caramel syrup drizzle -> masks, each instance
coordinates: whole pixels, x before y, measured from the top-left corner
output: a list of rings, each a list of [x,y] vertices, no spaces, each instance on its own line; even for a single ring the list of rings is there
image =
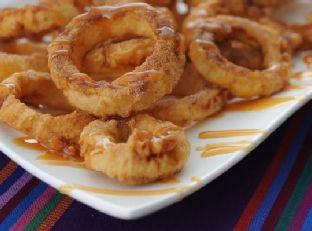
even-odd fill
[[[195,150],[202,152],[201,157],[205,158],[219,155],[223,155],[233,153],[239,151],[245,150],[251,143],[252,145],[252,141],[246,140],[241,140],[243,141],[231,142],[224,142],[207,144],[207,145],[203,147],[199,147]]]
[[[246,136],[250,136],[254,135],[263,134],[267,131],[263,129],[239,129],[237,130],[232,130],[214,131],[205,131],[200,133],[199,136],[200,139],[221,138],[230,137]]]
[[[37,159],[39,161],[45,164],[59,166],[66,166],[76,168],[85,168],[83,158],[74,156],[64,156],[64,155],[48,151],[47,151],[45,147],[41,145],[34,139],[27,137],[20,137],[14,139],[13,142],[16,146],[24,148],[31,150],[43,152],[42,153]]]
[[[135,190],[131,191],[123,190],[116,190],[100,188],[82,185],[80,184],[67,184],[65,185],[60,187],[60,192],[64,194],[69,195],[74,190],[80,190],[104,195],[123,196],[153,196],[164,195],[168,194],[181,193],[189,187],[179,187],[162,189],[148,190]]]

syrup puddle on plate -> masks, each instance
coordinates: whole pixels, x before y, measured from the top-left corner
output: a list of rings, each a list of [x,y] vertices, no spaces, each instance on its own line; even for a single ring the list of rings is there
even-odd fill
[[[196,148],[196,150],[202,152],[201,157],[204,158],[215,156],[228,154],[244,150],[248,145],[252,144],[252,141],[245,140],[241,140],[243,141],[232,142],[212,143],[205,146]]]
[[[303,77],[304,72],[295,72],[297,73],[293,73],[292,79],[301,80]]]
[[[37,158],[37,160],[45,164],[59,166],[64,166],[76,168],[85,168],[84,161],[82,158],[67,158],[61,155],[54,153],[46,152]]]
[[[41,155],[37,158],[37,160],[45,164],[49,165],[60,166],[64,166],[76,168],[85,168],[83,159],[79,157],[69,156],[68,157],[63,155],[51,152],[49,152],[41,145],[34,139],[27,137],[21,137],[13,139],[13,143],[17,146],[36,151],[40,151]]]
[[[16,146],[32,150],[38,151],[42,151],[42,152],[46,151],[44,147],[39,144],[36,140],[28,137],[19,137],[14,139],[13,142]]]
[[[197,183],[201,182],[201,181],[200,177],[196,176],[194,176],[191,178],[191,182],[193,182]]]
[[[311,80],[312,78],[312,72],[310,71],[306,71],[304,72],[300,72],[294,73],[293,77],[291,78],[298,80],[302,80],[307,79]]]
[[[285,91],[301,90],[310,89],[312,88],[312,84],[308,84],[304,85],[290,85],[286,87]]]

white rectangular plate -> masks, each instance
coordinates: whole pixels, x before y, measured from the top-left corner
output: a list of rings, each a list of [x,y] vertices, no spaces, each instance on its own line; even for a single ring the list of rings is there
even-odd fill
[[[124,219],[132,219],[144,216],[163,208],[178,201],[206,185],[238,162],[260,143],[291,115],[312,98],[312,73],[307,72],[300,78],[293,78],[291,87],[269,99],[264,99],[240,106],[231,106],[223,113],[215,117],[202,122],[187,130],[187,134],[192,145],[191,157],[183,171],[170,181],[135,187],[121,185],[99,173],[93,172],[82,168],[54,165],[36,159],[43,154],[40,152],[18,146],[12,140],[23,135],[0,123],[0,150],[31,173],[50,185],[68,194],[79,201],[109,215]],[[294,72],[308,71],[302,60],[304,54],[299,54],[294,61]],[[1,7],[19,5],[26,2],[19,0],[1,0]],[[203,153],[201,149],[210,143],[209,151]],[[305,4],[303,9],[307,9],[310,4]],[[299,19],[296,15],[291,14],[292,18]],[[199,134],[206,137],[200,139]],[[293,5],[290,9],[296,9]],[[301,15],[299,11],[297,16]]]

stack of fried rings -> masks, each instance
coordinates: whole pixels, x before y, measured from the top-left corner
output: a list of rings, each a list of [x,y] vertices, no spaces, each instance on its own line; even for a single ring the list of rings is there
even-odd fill
[[[42,0],[36,5],[0,11],[0,51],[9,58],[4,64],[0,63],[0,78],[4,79],[0,86],[0,120],[35,139],[49,150],[70,156],[80,154],[84,159],[87,168],[104,173],[108,176],[126,184],[144,184],[168,177],[181,171],[189,156],[190,145],[182,127],[206,118],[222,110],[230,96],[248,98],[269,96],[283,89],[289,83],[291,54],[294,50],[303,47],[301,36],[283,25],[286,25],[268,17],[268,13],[277,7],[281,2],[255,1],[246,4],[240,0],[188,1],[190,5],[194,6],[184,22],[181,35],[176,30],[177,23],[168,8],[155,8],[145,3],[132,3],[136,0],[121,0],[113,3],[109,0],[68,0],[62,1]],[[162,1],[141,1],[172,9],[175,1],[166,0]],[[41,112],[36,106],[42,104],[63,111],[55,114]],[[256,9],[259,15],[263,14],[262,22],[267,21],[265,26],[249,18]],[[61,33],[48,45],[44,37],[50,33]],[[7,27],[10,20],[14,22],[13,27]],[[48,60],[45,58],[48,49]]]

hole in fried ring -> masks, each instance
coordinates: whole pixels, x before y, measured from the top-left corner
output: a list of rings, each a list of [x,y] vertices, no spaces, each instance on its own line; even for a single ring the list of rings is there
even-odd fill
[[[143,63],[149,55],[151,55],[154,49],[155,42],[153,39],[143,38],[131,38],[126,40],[118,41],[120,40],[109,41],[98,45],[87,53],[84,58],[82,71],[86,73],[96,80],[113,80],[126,73],[134,70],[135,68]]]
[[[33,35],[43,34],[50,31],[58,28],[65,25],[71,19],[75,16],[79,14],[79,10],[75,6],[73,2],[75,0],[42,0],[36,5],[27,5],[23,7],[19,8],[5,8],[0,10],[0,38],[4,39],[13,38],[24,37],[22,36],[30,37]]]

